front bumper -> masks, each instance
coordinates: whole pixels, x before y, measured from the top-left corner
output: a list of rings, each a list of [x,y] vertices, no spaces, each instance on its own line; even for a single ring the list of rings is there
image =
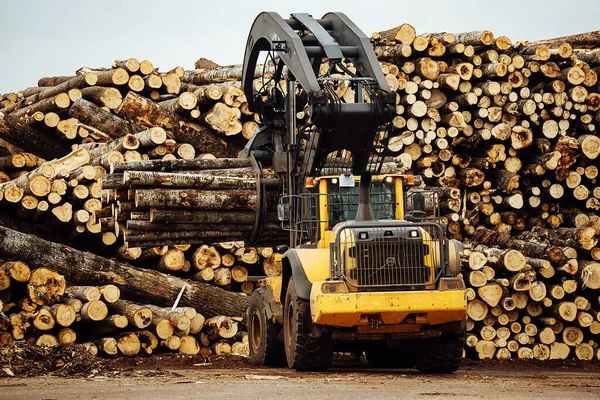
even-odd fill
[[[466,317],[466,303],[465,290],[458,289],[452,290],[435,290],[375,292],[324,293],[321,289],[322,282],[313,282],[310,298],[312,321],[317,324],[341,327],[357,327],[371,325],[373,321],[385,325],[393,325],[410,322],[421,325],[435,325],[452,322],[464,321]]]

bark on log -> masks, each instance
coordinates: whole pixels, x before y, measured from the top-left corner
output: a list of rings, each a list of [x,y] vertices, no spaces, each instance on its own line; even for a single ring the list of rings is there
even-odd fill
[[[69,152],[69,148],[65,143],[57,141],[50,136],[45,134],[34,127],[23,122],[12,116],[0,112],[0,138],[11,144],[16,146],[25,151],[33,153],[48,160],[61,157]]]
[[[257,210],[257,196],[255,191],[247,190],[235,190],[227,191],[223,190],[205,191],[198,190],[156,189],[144,189],[140,190],[135,190],[135,207],[151,207],[178,208],[214,210],[244,209]]]
[[[527,241],[514,238],[509,235],[485,229],[476,230],[473,240],[478,243],[488,246],[492,246],[496,245],[500,247],[518,250],[525,255],[529,257],[547,259],[553,262],[557,262],[561,261],[563,257],[563,253],[560,248],[531,241]]]
[[[241,81],[242,75],[242,65],[236,65],[229,67],[221,67],[214,69],[205,69],[186,71],[182,79],[183,82],[191,83],[195,85],[199,85],[231,81]],[[262,66],[257,66],[254,76],[256,78],[262,76]]]
[[[220,158],[214,159],[174,160],[167,161],[161,160],[146,160],[123,163],[114,163],[109,173],[114,173],[123,172],[128,170],[135,171],[161,171],[165,172],[174,171],[188,171],[192,170],[199,174],[201,170],[231,169],[248,168],[252,166],[249,160],[234,158]]]
[[[226,189],[251,190],[256,188],[256,180],[252,178],[238,178],[234,177],[209,175],[200,173],[196,174],[185,174],[145,171],[125,171],[123,174],[123,185],[135,188],[148,186],[161,187],[186,188],[209,189]]]
[[[162,209],[150,208],[150,222],[155,223],[165,222],[178,223],[213,224],[237,224],[246,225],[255,223],[256,214],[252,211],[240,211],[236,210],[226,211],[221,211],[218,213],[207,211],[193,211],[170,209]]]
[[[105,110],[93,103],[82,98],[74,102],[69,109],[69,115],[77,119],[84,124],[89,125],[95,128],[113,138],[117,138],[128,134],[141,131],[142,129],[127,121]]]

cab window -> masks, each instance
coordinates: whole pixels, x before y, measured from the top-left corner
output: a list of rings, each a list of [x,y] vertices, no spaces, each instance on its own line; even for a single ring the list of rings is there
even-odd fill
[[[355,187],[340,187],[330,182],[328,186],[329,210],[329,226],[332,227],[341,222],[355,219],[358,207],[359,197],[358,193],[359,189],[357,184]],[[393,183],[376,182],[371,185],[370,198],[374,216],[377,219],[395,219],[395,189]]]

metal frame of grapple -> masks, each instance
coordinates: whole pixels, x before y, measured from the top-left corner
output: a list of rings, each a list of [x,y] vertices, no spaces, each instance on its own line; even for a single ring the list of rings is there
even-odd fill
[[[293,196],[302,193],[305,176],[318,175],[321,167],[325,165],[330,154],[344,150],[352,154],[351,158],[341,160],[340,170],[357,174],[369,169],[375,173],[380,166],[382,157],[373,157],[373,150],[380,139],[378,135],[382,127],[390,122],[395,112],[395,94],[390,91],[367,36],[342,13],[328,13],[321,19],[315,19],[304,13],[292,14],[290,19],[284,19],[275,12],[262,12],[255,20],[250,31],[244,58],[242,82],[250,110],[261,114],[263,125],[239,156],[254,158],[260,163],[271,165],[282,178],[283,195]],[[344,60],[352,62],[358,72],[347,80],[358,89],[354,103],[336,102],[326,87],[326,81],[318,77],[320,65],[324,62],[339,65]],[[266,51],[275,53],[278,58],[273,79],[276,88],[281,80],[286,79],[286,96],[278,95],[276,91],[267,94],[254,92],[253,85],[259,54]],[[298,139],[304,137],[296,130],[296,96],[297,88],[305,91],[312,125],[317,128],[310,133],[310,142],[298,144]],[[292,203],[292,225],[302,211]],[[297,235],[291,232],[290,245],[300,244]],[[368,89],[370,103],[365,101],[364,93]],[[284,79],[284,65],[287,69],[287,75]]]

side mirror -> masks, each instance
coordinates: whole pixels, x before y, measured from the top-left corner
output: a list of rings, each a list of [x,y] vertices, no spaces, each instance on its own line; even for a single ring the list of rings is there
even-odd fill
[[[284,253],[289,249],[289,246],[287,245],[279,245],[275,247],[275,252],[283,254]]]
[[[290,217],[290,205],[286,203],[279,203],[277,207],[277,214],[278,220],[283,222],[285,221],[289,221]]]

